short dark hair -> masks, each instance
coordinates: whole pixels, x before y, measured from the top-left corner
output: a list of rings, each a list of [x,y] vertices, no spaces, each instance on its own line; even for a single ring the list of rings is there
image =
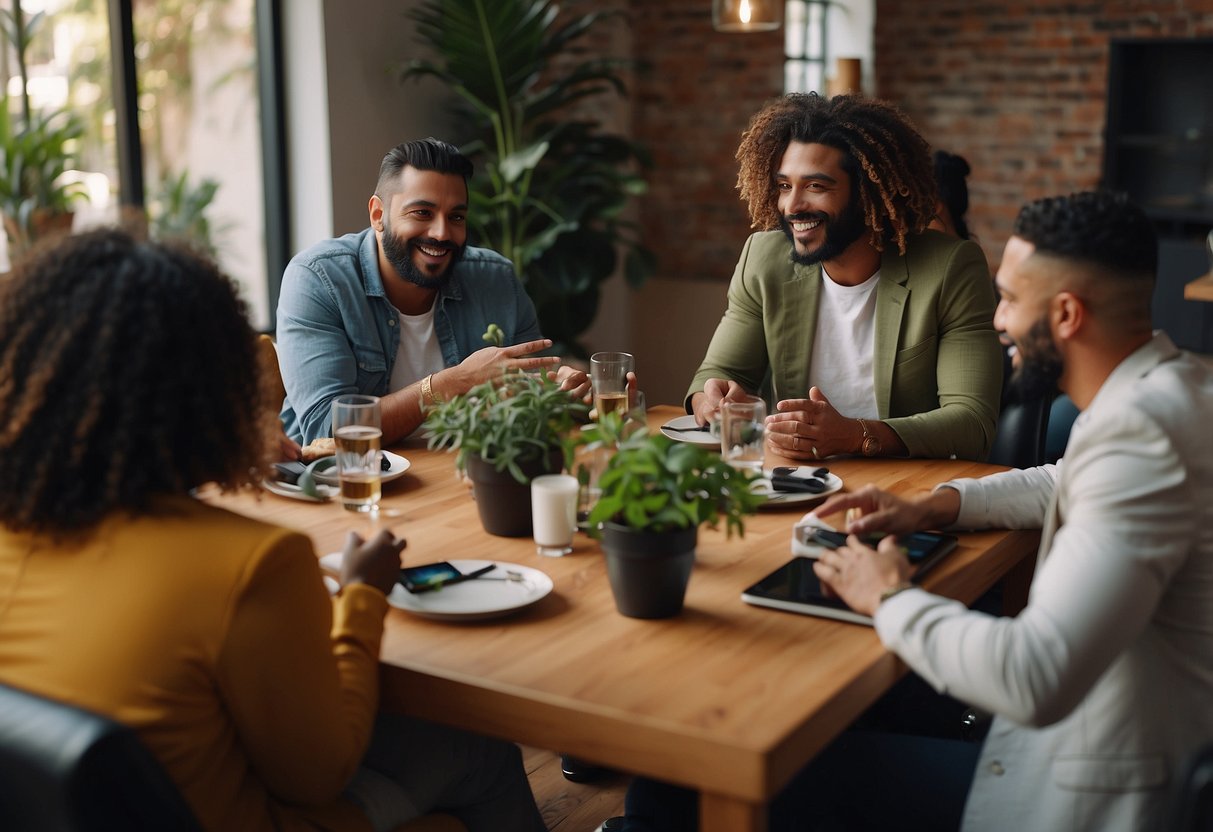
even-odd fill
[[[268,467],[266,433],[272,414],[257,368],[255,336],[234,284],[205,256],[178,245],[138,241],[128,233],[110,229],[63,238],[30,254],[0,286],[0,459],[0,524],[12,530],[63,533],[89,528],[114,511],[146,512],[154,495],[180,494],[209,481],[230,489],[258,481]]]
[[[971,234],[967,225],[966,215],[969,207],[969,194],[966,180],[972,169],[964,157],[942,150],[936,150],[933,155],[933,166],[940,199],[946,207],[953,226],[961,239],[971,239]]]
[[[375,192],[382,198],[393,192],[402,171],[407,165],[419,170],[459,175],[467,182],[474,173],[473,163],[453,145],[432,137],[424,139],[401,143],[389,151],[382,161]]]
[[[1158,244],[1153,224],[1144,211],[1124,194],[1108,191],[1091,191],[1040,199],[1027,204],[1020,210],[1014,225],[1013,234],[1033,244],[1037,252],[1096,266],[1105,272],[1129,278],[1154,280],[1157,272]]]
[[[775,174],[783,153],[791,141],[829,145],[843,151],[843,165],[852,181],[852,195],[857,197],[874,246],[881,251],[886,242],[894,242],[903,254],[907,235],[925,230],[935,213],[937,191],[927,142],[899,109],[888,103],[849,94],[826,98],[815,93],[790,93],[767,103],[751,120],[735,156],[740,163],[737,185],[742,200],[747,203],[753,227],[771,230],[780,227]]]

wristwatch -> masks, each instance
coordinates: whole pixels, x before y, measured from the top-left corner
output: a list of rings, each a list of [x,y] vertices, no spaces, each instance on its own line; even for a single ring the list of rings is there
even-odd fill
[[[861,418],[857,420],[863,432],[863,436],[860,447],[861,454],[866,457],[874,457],[880,455],[882,448],[881,444],[878,438],[870,431],[866,420]]]

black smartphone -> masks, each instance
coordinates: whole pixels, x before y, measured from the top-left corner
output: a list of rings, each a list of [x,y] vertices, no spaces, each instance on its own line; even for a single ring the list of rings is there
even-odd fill
[[[400,569],[398,581],[410,592],[419,593],[435,589],[463,577],[463,573],[448,562],[437,562],[433,563]]]
[[[408,591],[416,594],[426,592],[479,577],[495,568],[492,563],[464,574],[448,562],[437,562],[418,566],[401,569],[398,580]]]
[[[897,541],[912,566],[917,567],[915,575],[921,574],[940,557],[953,550],[958,542],[955,536],[931,532],[914,532],[898,536]],[[845,533],[816,528],[801,528],[802,542],[819,545],[826,548],[835,549],[844,544],[847,538]],[[861,535],[861,540],[867,545],[875,547],[885,535],[881,533]]]
[[[291,484],[296,484],[300,475],[305,471],[305,466],[302,462],[296,461],[289,462],[278,462],[274,463],[278,480],[284,482]]]

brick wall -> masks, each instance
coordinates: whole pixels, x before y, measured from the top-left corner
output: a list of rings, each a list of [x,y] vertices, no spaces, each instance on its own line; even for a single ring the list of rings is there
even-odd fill
[[[635,55],[648,63],[650,69],[635,82],[632,104],[633,135],[650,149],[654,162],[650,193],[641,202],[639,219],[645,230],[645,243],[660,255],[659,277],[693,280],[727,280],[731,275],[742,246],[750,231],[748,217],[735,189],[737,167],[733,157],[746,123],[762,102],[782,92],[783,33],[720,34],[712,28],[710,0],[630,0]]]
[[[1055,0],[974,3],[966,0],[876,0],[875,70],[878,95],[900,104],[932,144],[966,156],[974,170],[970,178],[970,225],[993,264],[997,262],[1020,205],[1028,199],[1098,186],[1101,177],[1109,39],[1127,37],[1187,37],[1213,34],[1213,0],[1131,0],[1108,3]]]

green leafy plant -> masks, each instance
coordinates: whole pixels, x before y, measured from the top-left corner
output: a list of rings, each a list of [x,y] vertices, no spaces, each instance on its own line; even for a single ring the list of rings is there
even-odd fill
[[[752,484],[756,476],[727,464],[718,454],[694,444],[676,442],[660,434],[654,434],[641,430],[619,440],[619,447],[598,482],[601,494],[588,519],[589,528],[596,530],[608,520],[640,531],[663,532],[695,527],[706,522],[714,528],[722,517],[728,534],[744,534],[743,516],[754,512],[765,498],[753,491]],[[599,438],[590,430],[589,442]]]
[[[626,93],[619,71],[632,63],[614,58],[582,59],[577,42],[616,12],[602,11],[559,16],[560,6],[552,0],[422,0],[411,13],[419,39],[438,55],[437,61],[415,60],[402,67],[401,78],[436,77],[462,98],[467,124],[462,146],[477,161],[477,175],[471,183],[469,221],[476,243],[494,249],[510,259],[536,306],[542,331],[557,344],[558,350],[585,356],[576,338],[591,325],[597,313],[601,283],[615,273],[618,250],[625,251],[625,274],[630,285],[640,286],[656,266],[652,253],[640,245],[636,226],[621,216],[631,197],[644,193],[648,187],[636,168],[650,165],[645,149],[619,135],[601,132],[599,123],[574,106],[597,95]]]
[[[580,439],[576,426],[588,416],[588,405],[576,400],[556,382],[538,374],[509,372],[501,379],[480,384],[463,394],[435,405],[429,410],[424,425],[430,431],[429,447],[457,451],[456,466],[462,472],[470,455],[477,455],[500,471],[508,470],[519,483],[528,482],[520,464],[560,451],[567,467],[571,465],[574,450]]]
[[[206,214],[220,187],[219,182],[206,177],[194,185],[190,184],[188,170],[183,170],[178,176],[168,175],[163,179],[157,192],[150,201],[149,208],[150,231],[156,239],[176,239],[185,240],[201,248],[213,256],[218,252],[214,237],[224,229],[214,227]]]
[[[15,53],[20,87],[20,121],[15,124],[10,112],[11,101],[7,93],[0,97],[0,211],[9,240],[9,259],[21,255],[41,234],[51,230],[62,230],[66,224],[59,218],[70,217],[74,204],[87,193],[82,183],[63,181],[63,174],[76,166],[75,151],[84,126],[75,115],[66,110],[39,113],[32,110],[26,83],[28,77],[26,56],[33,39],[44,27],[46,17],[43,11],[26,18],[19,0],[9,9],[0,10],[0,29]]]

